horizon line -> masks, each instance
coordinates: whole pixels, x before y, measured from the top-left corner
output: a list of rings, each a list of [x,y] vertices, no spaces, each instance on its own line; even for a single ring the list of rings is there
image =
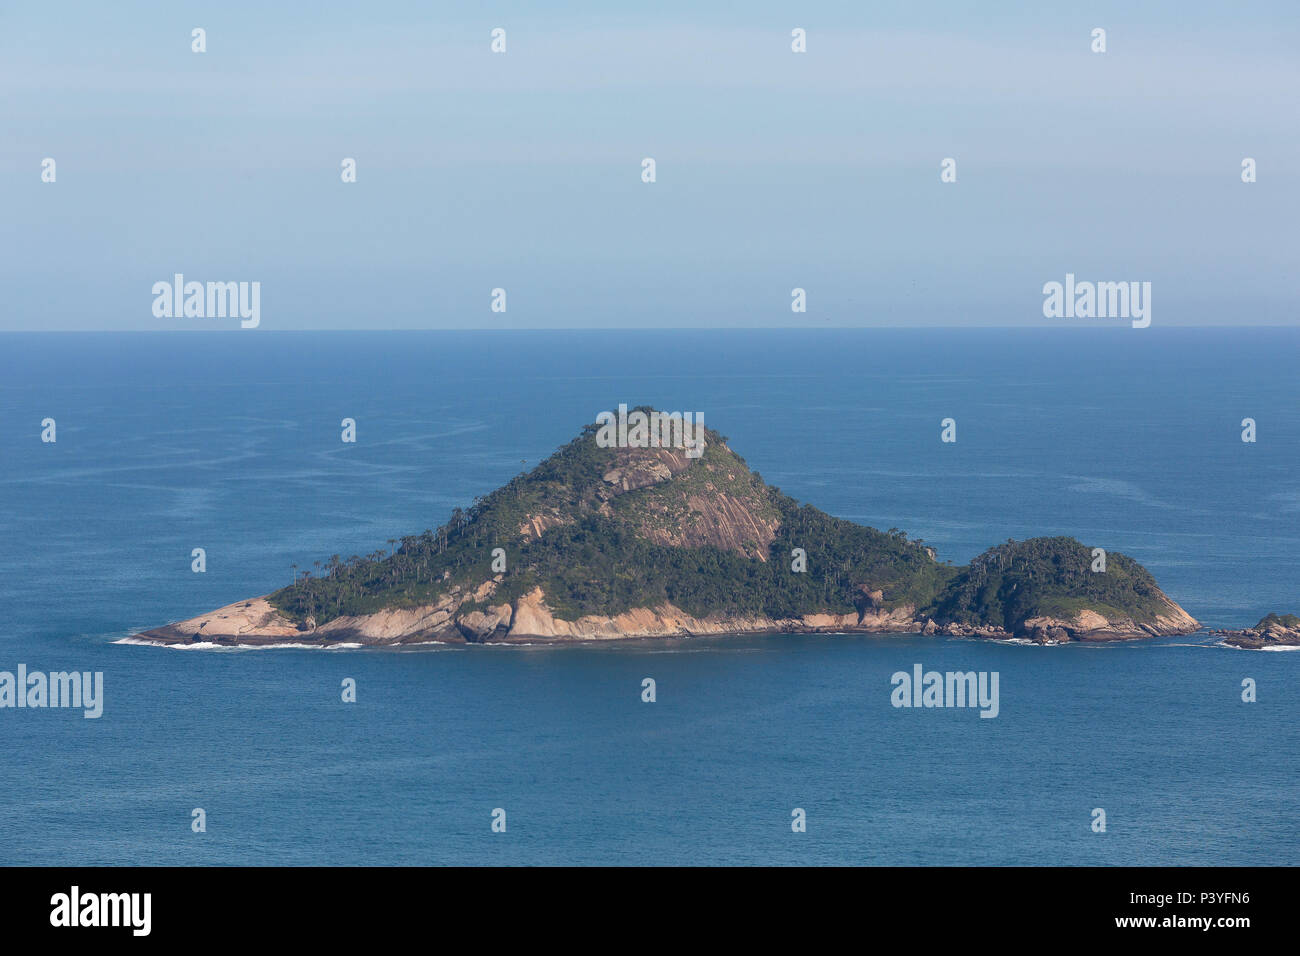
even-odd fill
[[[666,331],[717,332],[790,331],[817,332],[888,330],[979,330],[1000,331],[1004,330],[1131,331],[1128,325],[1037,324],[1027,325],[966,325],[923,324],[917,325],[807,326],[780,325],[740,326],[551,326],[525,327],[395,327],[269,328],[257,329],[257,333],[410,332],[475,332],[498,333],[521,332],[662,332]],[[253,330],[236,327],[224,328],[151,328],[58,328],[52,329],[0,328],[0,334],[246,334]],[[1300,323],[1258,323],[1240,324],[1199,323],[1157,326],[1162,329],[1300,329]]]

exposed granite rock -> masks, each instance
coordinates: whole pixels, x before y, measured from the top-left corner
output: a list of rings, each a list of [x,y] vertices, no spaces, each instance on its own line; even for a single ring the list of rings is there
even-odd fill
[[[1244,649],[1261,650],[1277,647],[1300,647],[1300,625],[1292,625],[1276,620],[1266,618],[1254,627],[1241,630],[1216,631],[1212,633],[1223,638],[1223,643]],[[1275,614],[1269,618],[1277,618]]]
[[[915,608],[906,606],[891,610],[869,607],[858,613],[823,613],[776,619],[758,615],[722,615],[697,618],[667,602],[655,608],[637,608],[615,615],[587,615],[571,621],[557,617],[539,588],[513,602],[481,607],[497,584],[488,579],[470,595],[450,595],[437,604],[414,608],[384,610],[370,615],[339,618],[311,631],[302,631],[262,598],[237,603],[202,616],[135,635],[137,639],[167,644],[207,641],[220,644],[345,643],[380,645],[434,642],[455,643],[565,641],[595,641],[637,638],[773,633],[879,633],[937,635],[1000,640],[1019,638],[1042,644],[1061,644],[1076,641],[1132,640],[1164,633],[1185,633],[1195,622],[1172,611],[1159,626],[1139,625],[1127,620],[1112,622],[1088,610],[1069,621],[1043,617],[1030,619],[1014,634],[994,625],[938,624],[931,619],[917,617]],[[1260,641],[1282,639],[1272,635]]]
[[[488,581],[472,596],[449,598],[436,605],[383,611],[370,615],[339,618],[309,632],[300,630],[262,598],[237,603],[202,616],[137,634],[135,639],[165,644],[204,641],[227,644],[265,645],[279,643],[359,643],[369,645],[402,644],[436,641],[454,643],[558,641],[764,633],[811,633],[826,632],[905,633],[920,630],[912,607],[870,613],[812,614],[797,618],[774,619],[758,615],[697,618],[667,603],[655,608],[637,608],[612,616],[586,615],[573,622],[557,618],[538,588],[513,603],[461,610],[473,597],[489,595],[494,582]]]
[[[1173,601],[1161,595],[1164,610],[1152,623],[1138,622],[1128,618],[1109,619],[1094,610],[1081,610],[1073,619],[1067,620],[1044,616],[1027,619],[1014,636],[1027,638],[1041,644],[1058,644],[1072,641],[1093,642],[1135,640],[1148,637],[1169,636],[1191,633],[1199,629],[1199,623]]]

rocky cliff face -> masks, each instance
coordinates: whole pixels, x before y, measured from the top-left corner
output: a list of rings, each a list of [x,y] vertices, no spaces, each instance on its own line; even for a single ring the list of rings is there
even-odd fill
[[[1139,622],[1129,617],[1107,617],[1093,610],[1081,610],[1073,618],[1065,620],[1048,616],[1043,616],[1026,619],[1018,634],[1039,643],[1065,643],[1071,641],[1093,642],[1136,639],[1145,637],[1170,636],[1190,633],[1199,629],[1199,623],[1167,596],[1160,594],[1159,599],[1164,608],[1152,620]]]
[[[614,466],[602,476],[601,496],[618,497],[635,490],[645,493],[619,502],[639,535],[654,544],[678,548],[712,547],[765,561],[779,526],[778,514],[765,485],[752,481],[748,469],[728,459],[711,456],[698,460],[689,459],[681,449],[617,449]]]
[[[614,615],[587,615],[571,621],[557,618],[539,588],[513,602],[462,611],[470,597],[453,594],[437,605],[380,611],[370,615],[339,617],[319,627],[306,627],[291,620],[261,597],[239,602],[188,620],[136,634],[135,639],[164,644],[210,643],[228,645],[263,645],[297,643],[388,645],[438,642],[455,643],[566,641],[594,641],[633,638],[676,637],[754,633],[881,632],[902,633],[921,630],[910,607],[887,612],[807,615],[776,619],[758,615],[697,618],[667,603],[655,608],[638,608]]]
[[[1023,629],[1009,631],[997,625],[937,624],[908,605],[890,610],[870,608],[851,613],[817,613],[778,618],[757,614],[696,617],[668,603],[607,615],[585,615],[571,621],[557,617],[541,589],[535,589],[511,603],[489,604],[497,582],[488,581],[473,594],[452,593],[437,604],[336,618],[317,628],[294,622],[269,603],[265,596],[243,601],[185,621],[137,634],[136,639],[165,644],[210,643],[229,645],[261,645],[299,643],[384,645],[430,643],[529,643],[541,641],[597,641],[617,639],[772,633],[847,633],[940,635],[1001,640],[1019,638],[1046,645],[1076,641],[1117,641],[1190,633],[1200,625],[1170,600],[1170,611],[1155,624],[1137,623],[1127,619],[1111,620],[1086,610],[1073,619],[1034,618]]]

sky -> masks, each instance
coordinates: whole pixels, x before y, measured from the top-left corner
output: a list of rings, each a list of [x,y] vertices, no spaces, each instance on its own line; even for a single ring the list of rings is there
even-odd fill
[[[1300,3],[653,2],[267,4],[263,2],[49,3],[0,6],[0,330],[238,330],[232,318],[155,317],[153,284],[183,273],[187,281],[260,282],[260,329],[983,326],[1114,324],[1118,319],[1045,318],[1043,286],[1073,273],[1079,280],[1151,282],[1152,325],[1296,325],[1300,264]],[[806,30],[807,53],[791,52],[792,29]],[[1242,183],[1243,158],[1256,159],[1257,182]],[[943,159],[956,159],[956,183],[940,181]],[[791,312],[792,289],[805,289],[807,312]],[[206,30],[206,53],[191,51],[193,28]],[[341,181],[343,159],[356,159],[356,183]],[[1106,29],[1106,53],[1092,52],[1094,28]],[[506,30],[506,53],[489,48],[496,27]],[[656,160],[656,182],[641,181],[644,158]],[[491,310],[494,288],[506,289],[506,311]],[[42,182],[44,159],[55,160],[55,182]]]

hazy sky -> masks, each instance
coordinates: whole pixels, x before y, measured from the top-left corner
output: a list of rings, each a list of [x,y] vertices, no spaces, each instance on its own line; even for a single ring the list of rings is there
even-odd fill
[[[260,281],[262,328],[966,325],[1083,324],[1042,317],[1043,283],[1065,278],[1151,281],[1153,324],[1296,324],[1300,265],[1300,3],[805,2],[505,3],[366,2],[281,5],[223,0],[212,2],[6,4],[0,11],[0,278],[5,294],[0,329],[235,329],[237,319],[154,318],[152,284],[180,272],[190,281]],[[807,289],[808,313],[791,313],[791,288]],[[957,159],[957,183],[940,183],[940,161]],[[807,54],[790,52],[792,28],[807,30]],[[1241,182],[1242,158],[1257,159],[1258,183]],[[507,289],[507,313],[489,310],[492,288]],[[492,28],[506,28],[507,53],[490,52]],[[357,183],[340,182],[343,158],[357,159]],[[657,183],[641,182],[642,158],[657,160]],[[1107,30],[1107,53],[1091,52],[1093,27]],[[206,29],[207,53],[191,52],[192,28]],[[41,161],[56,160],[57,182],[41,182]]]

